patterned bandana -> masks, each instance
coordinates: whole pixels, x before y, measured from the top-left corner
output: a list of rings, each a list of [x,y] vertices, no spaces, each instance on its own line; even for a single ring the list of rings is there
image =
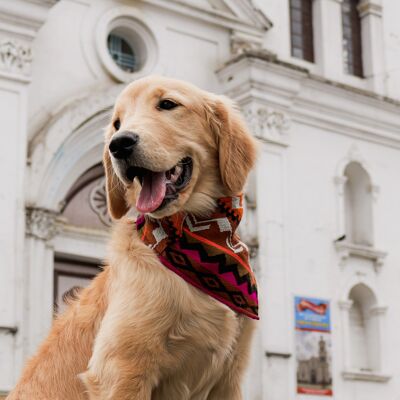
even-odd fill
[[[214,213],[206,218],[198,218],[191,214],[179,213],[159,220],[146,216],[140,216],[135,223],[142,241],[156,252],[162,264],[192,285],[236,311],[254,319],[258,319],[258,304],[256,279],[249,263],[248,251],[246,245],[240,241],[236,231],[243,214],[242,201],[242,196],[218,198],[218,206]]]

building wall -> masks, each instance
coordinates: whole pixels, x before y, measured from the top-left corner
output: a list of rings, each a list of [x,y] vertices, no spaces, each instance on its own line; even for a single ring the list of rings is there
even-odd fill
[[[17,68],[10,73],[0,62],[0,101],[12,111],[0,114],[6,131],[17,131],[11,150],[4,151],[8,165],[0,168],[2,180],[15,186],[8,197],[0,196],[0,219],[1,254],[5,262],[0,285],[8,300],[7,307],[0,307],[0,326],[19,327],[16,335],[0,332],[0,371],[0,391],[8,391],[16,381],[25,360],[34,351],[48,330],[52,319],[54,257],[61,254],[95,262],[103,257],[107,234],[66,228],[58,220],[61,204],[68,190],[83,172],[101,160],[102,132],[116,95],[126,83],[104,64],[107,50],[98,51],[96,39],[110,13],[125,14],[142,23],[149,34],[150,48],[156,56],[148,70],[132,75],[132,80],[150,72],[188,80],[205,89],[233,97],[242,108],[251,130],[260,142],[259,162],[247,189],[247,219],[242,235],[251,242],[260,286],[261,320],[254,342],[252,360],[245,382],[245,398],[251,400],[275,400],[303,398],[296,394],[296,349],[294,323],[294,296],[299,295],[330,300],[331,305],[333,397],[342,400],[394,399],[400,391],[399,356],[396,346],[400,298],[398,292],[400,252],[397,245],[400,195],[396,177],[400,167],[400,119],[396,99],[400,99],[400,27],[397,21],[400,3],[390,0],[373,0],[366,1],[375,11],[369,46],[378,63],[369,65],[373,73],[368,79],[349,77],[343,73],[341,43],[340,2],[333,0],[314,0],[317,63],[312,64],[290,57],[289,3],[281,0],[258,0],[257,4],[273,23],[273,27],[254,9],[243,8],[244,0],[232,1],[212,1],[220,10],[214,14],[205,0],[188,7],[173,1],[61,0],[28,12],[28,1],[10,1],[7,10],[16,13],[26,10],[25,20],[35,17],[36,30],[23,36],[0,20],[0,35],[13,37],[34,48],[31,73],[25,74]],[[357,250],[334,241],[344,233],[343,170],[350,160],[362,164],[371,179],[374,245]],[[378,332],[370,346],[378,349],[381,367],[374,371],[354,371],[349,360],[349,293],[356,284],[363,284],[372,290],[376,299],[372,315]],[[26,163],[23,176],[10,174],[10,170],[21,171]],[[9,226],[14,226],[13,235],[9,235]]]

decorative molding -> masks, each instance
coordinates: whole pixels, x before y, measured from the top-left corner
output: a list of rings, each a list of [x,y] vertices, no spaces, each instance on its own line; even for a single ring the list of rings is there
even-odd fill
[[[106,189],[106,183],[105,178],[100,181],[98,185],[93,188],[90,193],[89,200],[89,204],[91,208],[94,212],[99,218],[102,223],[107,226],[111,226],[112,222],[111,218],[108,212],[107,200]]]
[[[0,332],[3,332],[7,334],[16,335],[18,331],[18,327],[16,326],[0,326]]]
[[[338,189],[338,193],[341,197],[342,196],[344,195],[344,191],[345,185],[348,179],[346,176],[342,175],[343,176],[335,176],[334,178],[334,182]]]
[[[242,221],[239,227],[239,231],[245,243],[247,244],[250,258],[255,261],[255,265],[257,265],[257,257],[259,248],[258,233],[257,208],[256,193],[256,176],[254,170],[248,178],[247,183],[245,188],[244,203],[244,213]]]
[[[264,13],[264,12],[257,7],[252,0],[221,0],[223,6],[216,8],[206,1],[174,0],[141,0],[144,2],[179,13],[185,14],[185,18],[189,16],[193,18],[220,26],[238,32],[243,32],[258,37],[262,36],[265,31],[271,28],[273,24]]]
[[[125,86],[118,84],[92,92],[88,95],[77,98],[73,98],[70,103],[56,114],[51,116],[45,128],[31,134],[32,138],[30,141],[28,149],[28,156],[31,157],[39,143],[46,143],[46,149],[49,145],[48,142],[54,142],[54,147],[49,149],[50,153],[57,151],[61,144],[65,142],[72,133],[76,131],[96,115],[103,111],[107,111],[111,116],[111,110],[118,95]]]
[[[254,259],[258,256],[259,246],[259,242],[251,244],[248,245],[249,251],[249,255],[250,259]]]
[[[236,32],[231,33],[231,55],[238,55],[254,50],[258,50],[262,48],[262,41],[260,38],[256,38]]]
[[[378,382],[383,383],[388,382],[391,378],[391,376],[387,374],[379,373],[381,372],[369,371],[346,370],[342,372],[342,375],[345,380],[356,380],[363,381]]]
[[[379,2],[368,0],[362,0],[358,6],[358,10],[361,18],[365,17],[366,16],[373,15],[378,17],[382,17],[383,8],[380,1]]]
[[[340,309],[344,311],[349,311],[351,308],[353,304],[353,301],[349,299],[347,300],[340,300],[338,303]]]
[[[250,130],[254,136],[263,141],[284,146],[288,146],[288,134],[291,124],[291,119],[284,113],[268,107],[249,108],[243,110],[243,114],[246,120]]]
[[[56,4],[57,0],[0,0],[0,24],[2,27],[2,31],[17,37],[25,37],[29,40],[33,40],[38,30],[39,30],[46,20],[48,12],[53,5]]]
[[[369,311],[370,315],[373,316],[381,316],[386,314],[388,307],[383,305],[376,305],[378,306],[373,306]]]
[[[270,358],[272,357],[276,358],[280,358],[287,359],[291,357],[293,355],[290,353],[282,352],[266,351],[265,353],[266,357]]]
[[[38,239],[47,241],[52,239],[60,230],[59,226],[57,225],[56,220],[58,214],[53,211],[41,208],[34,208],[26,207],[26,235],[33,237]]]
[[[32,53],[31,48],[28,44],[14,39],[6,38],[2,38],[0,41],[0,70],[18,75],[29,76],[31,73]]]
[[[374,267],[376,272],[379,272],[383,265],[385,257],[387,256],[387,252],[381,251],[374,248],[370,246],[366,246],[343,241],[341,242],[334,242],[337,251],[339,252],[340,262],[340,266],[345,266],[346,262],[351,256],[361,258],[368,259],[374,262]]]
[[[371,184],[369,189],[372,195],[373,200],[376,202],[378,199],[380,192],[380,188],[379,186],[375,184]]]
[[[143,21],[142,16],[136,10],[131,7],[114,7],[103,14],[97,23],[96,27],[93,31],[93,39],[96,45],[97,54],[104,68],[116,81],[127,83],[151,73],[155,67],[158,56],[158,47],[155,34]],[[124,30],[126,36],[125,38],[133,47],[135,53],[140,61],[139,69],[132,72],[122,70],[115,62],[109,52],[107,43],[107,39],[111,32],[116,28]]]
[[[292,121],[333,132],[365,142],[375,143],[392,148],[400,149],[400,116],[398,112],[399,101],[345,84],[314,75],[305,69],[260,51],[250,51],[232,58],[217,70],[218,77],[224,86],[224,94],[233,97],[240,103],[245,104],[251,98],[255,98],[259,101],[282,110],[290,110],[290,116]]]

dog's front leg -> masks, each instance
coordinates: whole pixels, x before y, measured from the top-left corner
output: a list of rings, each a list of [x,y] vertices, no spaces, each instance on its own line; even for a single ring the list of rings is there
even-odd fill
[[[207,400],[243,400],[241,386],[243,375],[248,363],[252,335],[255,327],[254,321],[242,316],[240,318],[240,326],[241,331],[237,340],[236,346],[231,358],[229,359],[224,367],[224,372],[221,378],[210,392]]]
[[[93,353],[87,371],[80,376],[86,386],[90,400],[150,400],[152,391],[159,381],[160,377],[160,368],[166,363],[168,356],[162,342],[162,335],[154,321],[138,319],[123,315],[112,304],[107,312],[95,341]]]
[[[179,279],[161,266],[156,258],[152,258],[150,253],[143,264],[131,265],[125,267],[120,263],[118,270],[114,270],[110,290],[108,307],[95,340],[93,351],[87,371],[80,376],[86,386],[90,400],[150,400],[152,391],[158,384],[164,373],[168,374],[173,370],[177,360],[168,350],[168,334],[175,323],[173,310],[180,309],[170,292],[177,290]]]

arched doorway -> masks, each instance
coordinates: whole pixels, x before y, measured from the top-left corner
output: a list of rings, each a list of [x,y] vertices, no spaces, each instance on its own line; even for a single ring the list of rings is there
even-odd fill
[[[63,308],[63,294],[75,286],[85,286],[99,270],[104,259],[109,232],[110,221],[107,214],[104,187],[104,176],[102,160],[104,129],[109,122],[111,109],[117,95],[121,91],[121,86],[114,86],[68,105],[49,126],[47,130],[38,134],[31,143],[30,155],[28,204],[26,210],[26,272],[24,280],[26,312],[24,320],[25,357],[33,353],[51,326],[54,313],[54,305],[61,312]]]
[[[68,238],[74,237],[79,242],[81,247],[91,246],[92,237],[107,237],[111,220],[108,213],[106,199],[104,171],[102,164],[98,163],[90,168],[81,175],[71,187],[64,200],[60,213],[59,221],[64,226],[57,239],[59,246],[55,248],[54,261],[54,310],[61,313],[66,307],[65,297],[74,289],[87,286],[91,280],[101,269],[102,259],[87,258],[81,254],[76,254],[73,248],[66,252],[61,250],[61,242],[66,240],[65,236],[68,231]]]

